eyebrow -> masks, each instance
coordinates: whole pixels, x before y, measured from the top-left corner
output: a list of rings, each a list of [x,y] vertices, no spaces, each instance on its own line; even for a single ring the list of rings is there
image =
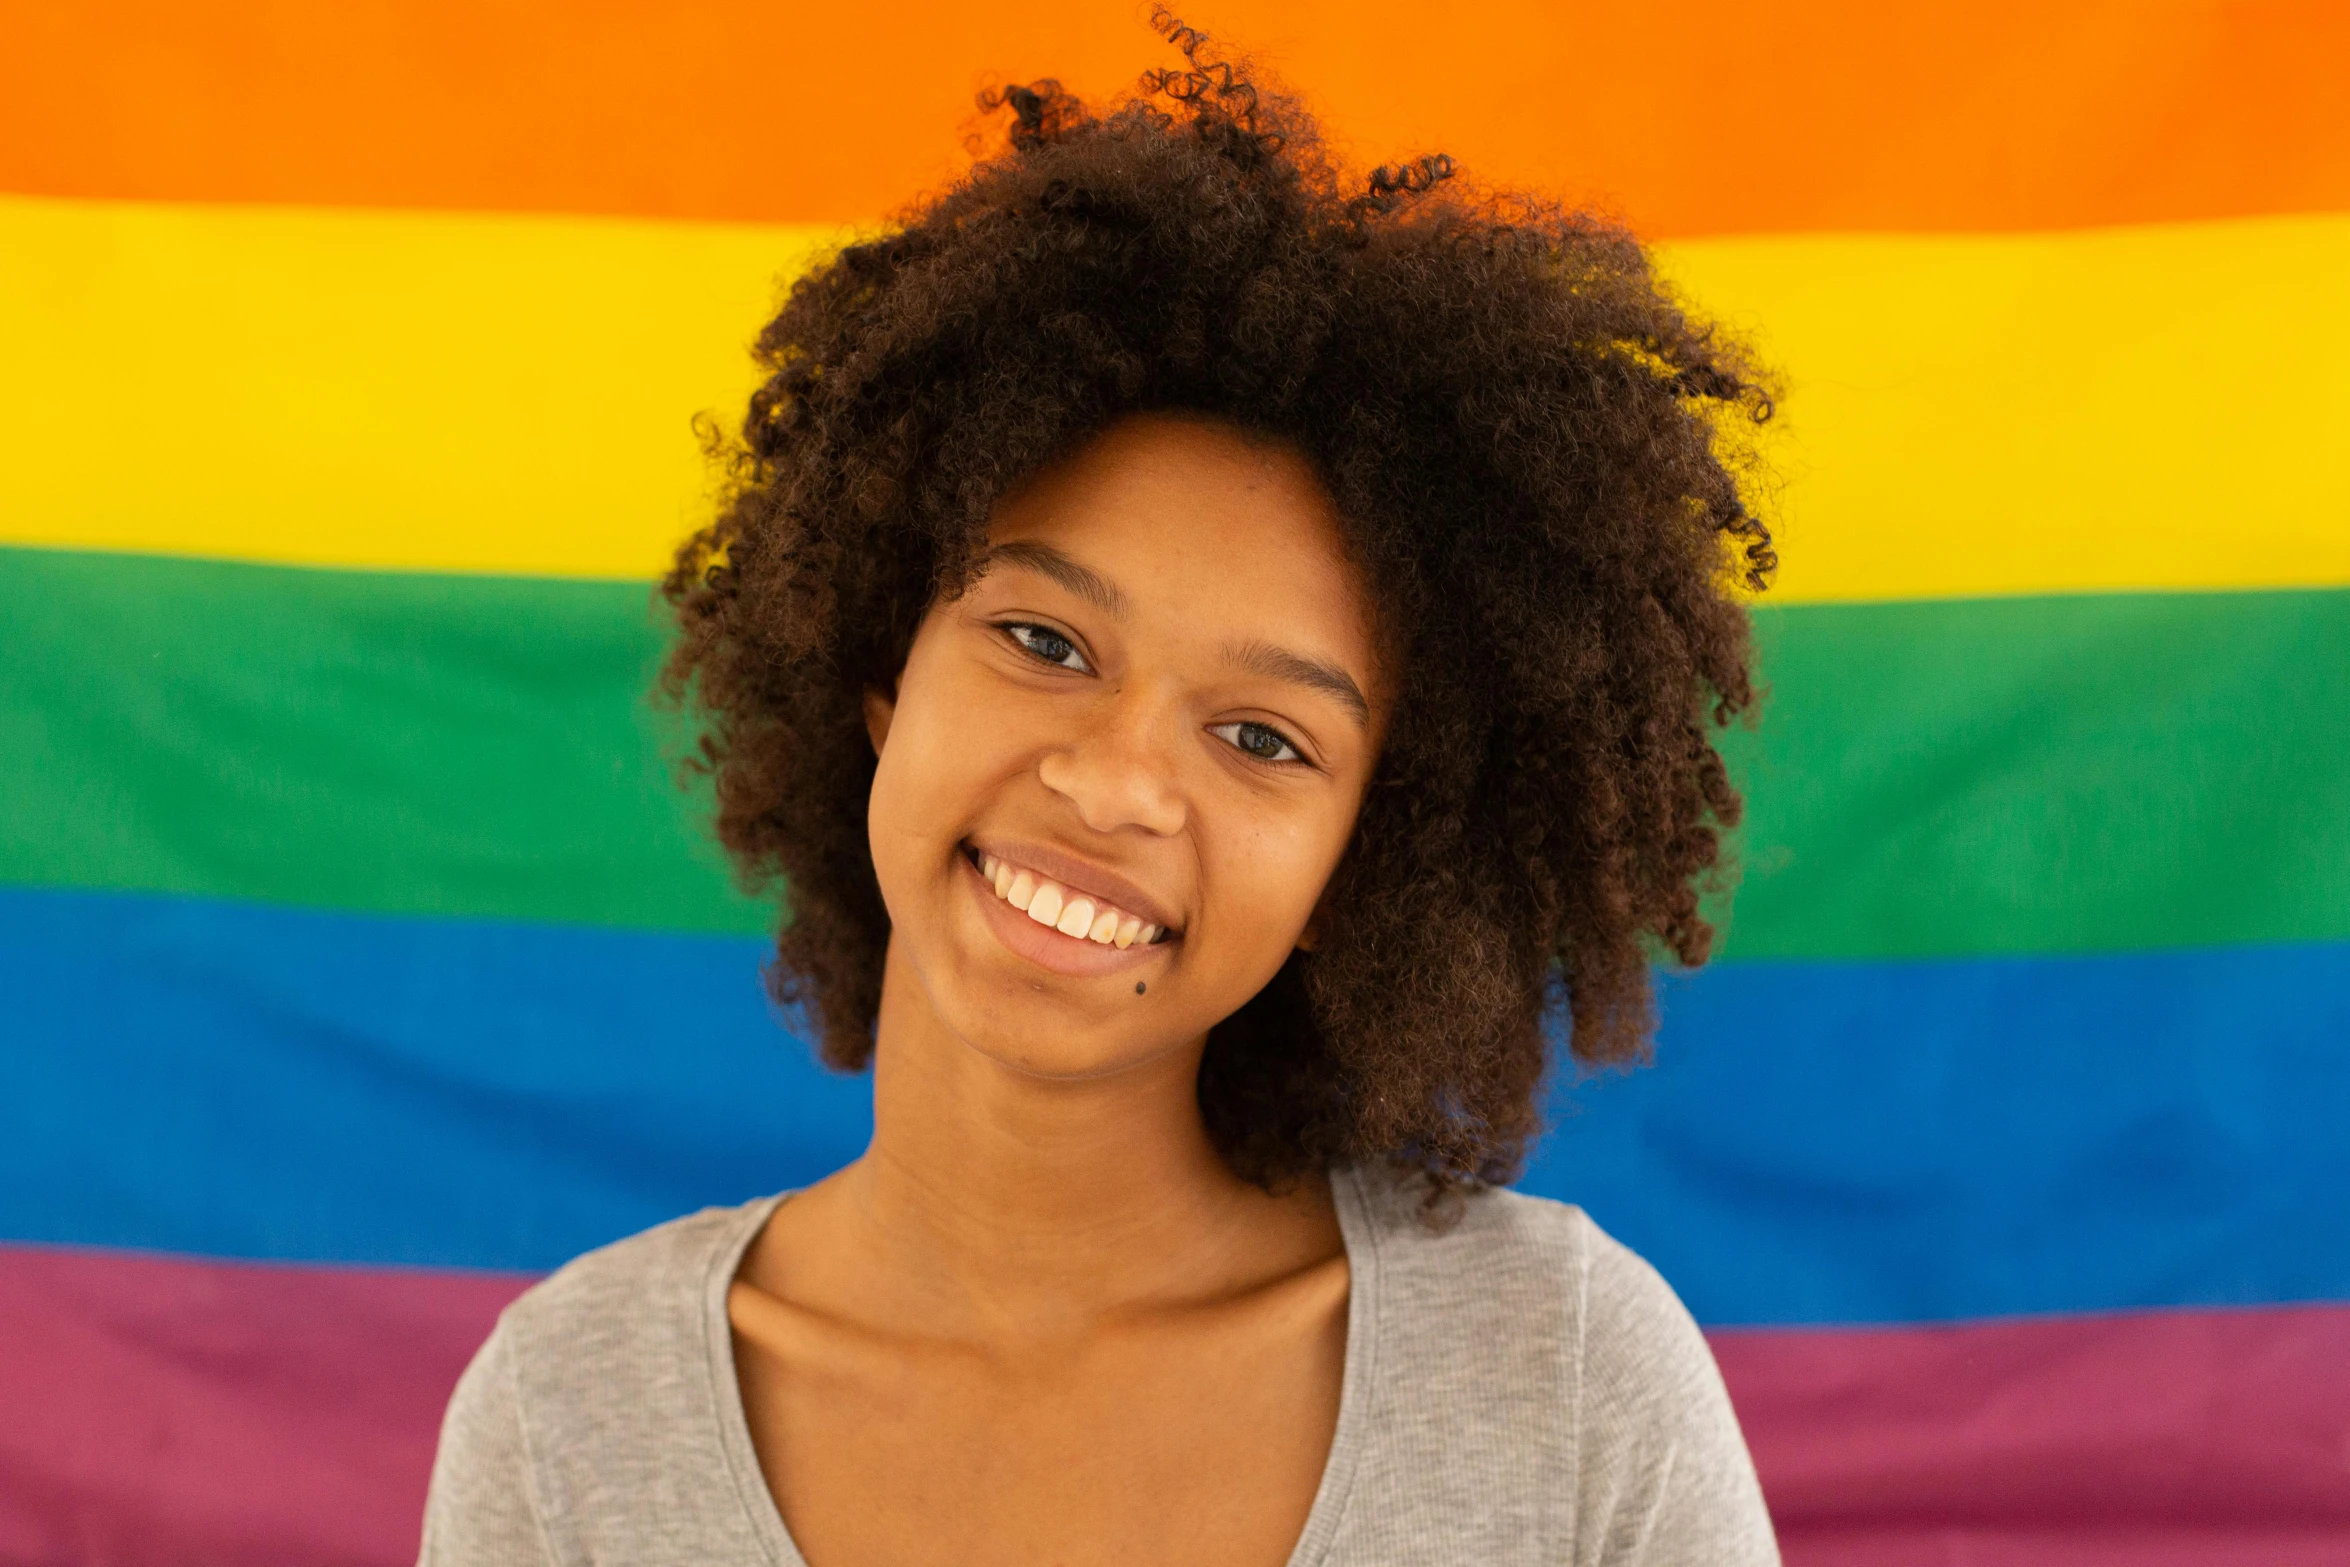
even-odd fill
[[[1266,643],[1251,640],[1228,650],[1227,656],[1236,664],[1258,675],[1322,692],[1346,706],[1360,724],[1369,726],[1370,707],[1358,683],[1339,667]]]
[[[1366,728],[1371,716],[1368,702],[1358,683],[1339,667],[1265,642],[1252,640],[1227,648],[1226,657],[1240,667],[1258,675],[1321,692],[1340,702]],[[1128,602],[1122,591],[1107,578],[1053,546],[1039,541],[1012,541],[989,548],[983,561],[983,569],[1002,563],[1032,569],[1113,618],[1123,620],[1128,614]]]
[[[983,570],[1000,562],[1025,567],[1040,574],[1115,619],[1125,620],[1129,603],[1120,589],[1110,580],[1051,545],[1034,541],[1013,541],[989,548],[982,563]]]

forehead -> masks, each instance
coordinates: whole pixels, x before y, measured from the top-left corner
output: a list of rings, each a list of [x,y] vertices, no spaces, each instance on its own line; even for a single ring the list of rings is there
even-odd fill
[[[1308,636],[1368,670],[1372,638],[1370,607],[1331,499],[1310,462],[1294,449],[1206,419],[1154,414],[1130,416],[1039,473],[1000,505],[989,527],[990,544],[1029,541],[1048,544],[1109,579],[1139,619],[1174,615],[1205,633]]]

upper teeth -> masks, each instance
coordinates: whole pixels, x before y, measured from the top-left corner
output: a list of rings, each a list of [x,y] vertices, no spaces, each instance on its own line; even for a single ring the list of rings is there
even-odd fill
[[[1028,870],[983,853],[979,857],[979,869],[998,896],[1036,921],[1069,936],[1124,948],[1139,942],[1147,946],[1159,937],[1162,928],[1084,894],[1071,894],[1067,889]]]

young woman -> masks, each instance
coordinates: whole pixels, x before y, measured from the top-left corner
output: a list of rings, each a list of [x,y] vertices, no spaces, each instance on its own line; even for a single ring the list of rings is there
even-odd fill
[[[839,1068],[874,1070],[874,1141],[859,1161],[808,1190],[683,1219],[573,1262],[509,1309],[451,1404],[426,1522],[426,1562],[907,1567],[912,1564],[1768,1563],[1777,1557],[1750,1463],[1704,1341],[1661,1279],[1573,1208],[1512,1194],[1558,1025],[1585,1062],[1634,1058],[1645,1045],[1651,961],[1702,962],[1712,936],[1696,894],[1738,809],[1711,734],[1751,700],[1741,583],[1759,588],[1773,557],[1719,453],[1730,415],[1768,412],[1748,367],[1668,301],[1626,235],[1533,198],[1465,195],[1440,157],[1350,182],[1319,152],[1310,122],[1168,26],[1188,63],[1102,113],[1045,84],[1008,90],[1010,146],[936,200],[802,280],[759,344],[771,376],[750,404],[730,503],[681,554],[665,590],[683,625],[668,684],[699,716],[727,849],[789,898],[773,979]]]

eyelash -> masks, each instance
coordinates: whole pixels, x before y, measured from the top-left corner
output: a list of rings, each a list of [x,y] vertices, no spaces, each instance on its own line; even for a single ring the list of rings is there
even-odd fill
[[[1211,732],[1225,737],[1228,730],[1235,733],[1227,737],[1228,743],[1251,760],[1269,766],[1286,767],[1311,765],[1289,737],[1273,726],[1255,721],[1236,721],[1209,727]],[[1238,742],[1237,732],[1252,730],[1269,736],[1288,754],[1284,756],[1261,757]]]
[[[1263,765],[1281,767],[1312,765],[1294,741],[1277,727],[1257,721],[1235,721],[1210,727],[1209,732],[1223,738],[1240,754]],[[1073,638],[1048,626],[1025,622],[1005,622],[999,628],[1012,643],[1024,653],[1049,667],[1091,674],[1091,667]],[[1240,742],[1239,733],[1250,730],[1270,737],[1286,755],[1261,756]],[[1030,636],[1063,644],[1080,663],[1075,666],[1048,656],[1030,643]]]
[[[1010,622],[1002,624],[1000,629],[1020,650],[1047,666],[1075,672],[1091,673],[1092,669],[1073,638],[1048,626],[1033,623]],[[1065,645],[1080,662],[1073,666],[1059,659],[1049,657],[1030,644],[1023,633],[1033,634]]]

